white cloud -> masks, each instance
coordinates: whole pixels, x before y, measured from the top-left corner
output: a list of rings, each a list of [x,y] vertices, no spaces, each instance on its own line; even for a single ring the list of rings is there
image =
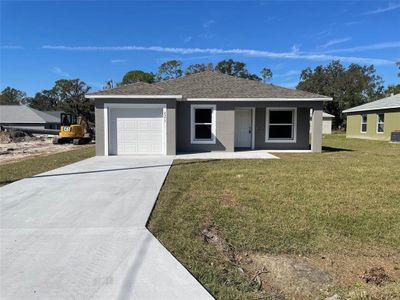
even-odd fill
[[[325,48],[342,43],[349,41],[353,38],[349,37],[346,37],[346,38],[333,39],[320,46],[320,48]]]
[[[389,3],[387,7],[375,9],[376,10],[367,11],[362,14],[364,15],[371,15],[378,14],[393,10],[398,9],[400,8],[400,3],[396,2],[398,3]]]
[[[397,42],[391,42],[379,43],[361,46],[347,48],[331,49],[333,50],[324,51],[324,53],[330,53],[349,52],[358,52],[372,50],[376,50],[394,48],[400,48],[400,41],[395,41]]]
[[[51,68],[50,71],[56,74],[64,77],[71,78],[71,75],[69,73],[65,72],[60,68],[56,66],[55,66]]]
[[[192,36],[188,36],[186,37],[185,37],[183,41],[186,43],[191,41],[192,40]]]
[[[109,61],[112,63],[122,63],[127,61],[123,59],[122,59],[113,59]]]
[[[169,53],[180,54],[208,54],[212,55],[219,54],[231,54],[256,57],[288,59],[298,59],[316,61],[340,60],[344,62],[355,63],[380,65],[393,64],[392,60],[376,58],[345,56],[332,55],[325,53],[315,53],[301,52],[297,47],[288,52],[276,52],[263,50],[243,49],[199,48],[183,48],[169,47],[151,46],[147,47],[141,46],[67,46],[59,45],[61,46],[45,45],[42,49],[73,51],[149,51]]]
[[[215,21],[216,20],[210,19],[206,21],[201,25],[205,28],[208,28],[215,24],[217,22]]]
[[[11,49],[9,50],[16,49],[23,49],[23,48],[22,46],[14,45],[5,45],[1,46],[1,49]]]

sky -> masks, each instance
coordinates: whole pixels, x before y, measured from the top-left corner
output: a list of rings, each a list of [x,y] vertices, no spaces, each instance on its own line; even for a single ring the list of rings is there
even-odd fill
[[[0,1],[0,89],[10,86],[24,91],[31,96],[42,89],[50,89],[56,80],[80,78],[95,90],[101,89],[108,80],[119,82],[127,71],[136,69],[155,72],[162,62],[172,59],[182,60],[184,67],[197,63],[214,63],[229,58],[245,62],[252,73],[258,74],[263,67],[271,68],[273,75],[271,83],[292,88],[297,85],[301,70],[327,64],[333,59],[340,59],[343,64],[357,63],[363,65],[373,64],[386,85],[399,83],[395,62],[400,60],[400,1],[317,1],[151,1]]]

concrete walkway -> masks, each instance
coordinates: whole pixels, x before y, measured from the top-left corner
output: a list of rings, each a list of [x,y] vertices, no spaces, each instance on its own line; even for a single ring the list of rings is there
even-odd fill
[[[213,299],[210,295],[182,265],[171,255],[145,227],[148,218],[155,203],[158,194],[172,162],[172,157],[96,157],[10,184],[0,189],[0,247],[1,252],[0,269],[0,299]]]
[[[233,152],[219,151],[210,152],[196,153],[181,153],[176,155],[174,159],[182,159],[186,160],[199,159],[207,159],[205,160],[212,159],[252,159],[279,159],[279,157],[273,155],[264,150],[251,150],[247,151],[237,151]]]

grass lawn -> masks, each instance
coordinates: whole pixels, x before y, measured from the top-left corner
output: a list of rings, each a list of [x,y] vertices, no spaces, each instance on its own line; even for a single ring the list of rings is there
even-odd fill
[[[347,299],[400,299],[400,146],[384,142],[348,139],[338,134],[324,137],[324,145],[328,151],[320,154],[278,154],[280,160],[175,161],[167,178],[148,226],[155,235],[217,299],[312,299],[330,296],[336,293]],[[360,276],[372,267],[383,267],[390,279],[387,283],[379,285],[367,283]]]
[[[30,158],[24,159],[20,161],[6,164],[0,166],[0,186],[11,183],[15,181],[41,173],[79,161],[91,157],[95,155],[95,148],[92,146],[84,146],[77,150],[67,151],[44,156],[37,156]]]

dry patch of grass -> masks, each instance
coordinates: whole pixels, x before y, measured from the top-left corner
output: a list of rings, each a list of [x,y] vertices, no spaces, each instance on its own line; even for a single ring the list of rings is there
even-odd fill
[[[18,180],[51,170],[60,167],[85,159],[95,155],[95,149],[93,145],[85,146],[76,146],[75,150],[62,152],[55,154],[37,156],[29,158],[26,158],[20,161],[0,165],[0,186],[11,183]]]
[[[150,221],[149,228],[172,253],[219,299],[243,299],[277,297],[304,299],[288,289],[289,284],[277,285],[275,289],[261,288],[252,278],[255,272],[272,267],[273,261],[278,266],[283,264],[282,259],[287,259],[288,268],[295,263],[304,263],[312,270],[329,274],[332,281],[327,291],[360,300],[380,290],[384,296],[395,292],[399,298],[397,261],[400,251],[400,146],[382,142],[347,139],[341,135],[326,136],[323,143],[329,151],[319,154],[280,154],[281,160],[176,161],[170,171]],[[254,268],[237,259],[233,262],[226,258],[226,253],[211,243],[204,242],[203,230],[209,230],[210,226],[218,229],[221,237],[239,258],[254,255]],[[360,277],[365,271],[374,267],[382,267],[396,281],[379,286],[364,283]],[[256,275],[262,282],[263,277],[279,276],[275,272]],[[313,298],[326,295],[312,291]]]

